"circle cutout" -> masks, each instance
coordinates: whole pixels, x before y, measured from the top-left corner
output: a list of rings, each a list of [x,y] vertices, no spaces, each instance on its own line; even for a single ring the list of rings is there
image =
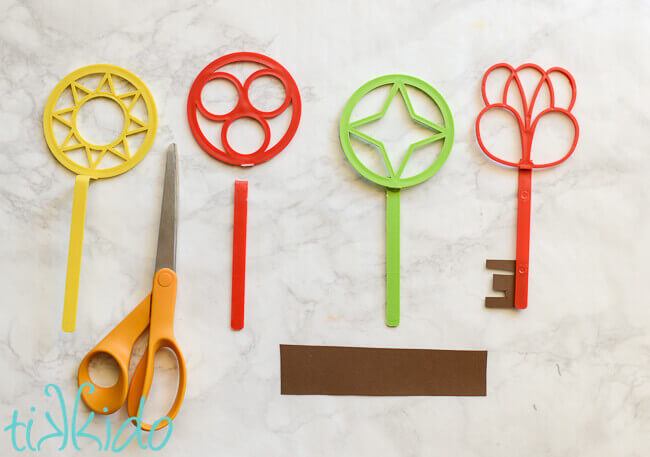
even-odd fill
[[[246,117],[241,117],[228,124],[228,129],[224,128],[226,137],[226,141],[225,145],[235,151],[240,151],[239,153],[243,155],[248,155],[253,154],[262,150],[268,142],[266,132],[261,124],[252,118]],[[257,132],[250,132],[253,128]],[[254,147],[251,149],[251,144]]]
[[[209,112],[215,116],[224,116],[231,112],[236,106],[238,102],[238,88],[233,82],[225,78],[216,78],[207,82],[201,93],[201,105]]]
[[[101,146],[108,146],[121,136],[126,126],[127,115],[120,104],[115,102],[110,98],[102,96],[98,96],[87,101],[81,104],[73,118],[75,126],[80,135],[81,139],[90,144]]]
[[[252,106],[261,113],[273,113],[277,111],[280,112],[287,108],[290,102],[281,80],[272,74],[260,74],[254,78],[250,78],[247,82],[247,94]]]

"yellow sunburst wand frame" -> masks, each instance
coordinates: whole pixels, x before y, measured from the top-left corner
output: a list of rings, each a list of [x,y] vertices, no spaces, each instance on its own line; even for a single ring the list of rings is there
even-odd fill
[[[71,73],[58,83],[50,95],[46,104],[43,121],[45,139],[52,153],[61,164],[77,174],[74,190],[62,327],[64,331],[72,333],[75,329],[87,195],[90,179],[108,178],[124,173],[140,162],[152,145],[157,127],[157,113],[153,97],[143,82],[131,72],[113,65],[100,64],[83,67]],[[124,116],[124,126],[118,138],[108,144],[98,145],[90,143],[79,132],[77,125],[77,116],[80,109],[87,101],[102,97],[118,104]],[[135,153],[130,153],[128,137],[138,133],[145,133],[145,139]],[[73,106],[56,109],[57,103],[65,90],[70,90],[74,102]],[[146,121],[140,120],[131,112],[138,101],[142,99],[148,115]],[[85,86],[79,82],[83,77],[98,75],[102,78],[97,87],[93,89]],[[119,165],[108,168],[101,168],[100,163],[108,154],[123,160]],[[130,84],[133,89],[119,94],[114,83],[114,77],[121,78]],[[55,136],[54,129],[55,121],[70,130],[60,143]],[[87,163],[80,163],[72,159],[67,153],[84,149]]]

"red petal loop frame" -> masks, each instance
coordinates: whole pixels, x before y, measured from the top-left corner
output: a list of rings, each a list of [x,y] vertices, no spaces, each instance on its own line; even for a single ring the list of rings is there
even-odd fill
[[[482,97],[486,106],[478,115],[475,127],[478,144],[484,153],[494,161],[507,166],[524,169],[546,168],[560,164],[570,157],[576,148],[579,135],[579,128],[577,120],[571,112],[576,100],[576,84],[572,75],[566,70],[560,67],[553,67],[547,70],[535,64],[530,63],[524,64],[516,68],[506,63],[499,63],[489,68],[482,79]],[[540,119],[548,113],[559,113],[567,116],[574,126],[574,136],[573,141],[567,153],[557,161],[539,164],[533,162],[531,156],[531,149],[535,130]],[[483,116],[492,109],[502,109],[511,113],[515,118],[519,127],[522,152],[521,160],[517,163],[504,160],[489,151],[483,141],[480,130],[480,122]],[[502,101],[490,104],[486,91],[487,80],[492,72],[499,69],[506,69],[510,73],[504,87]],[[570,85],[572,93],[570,102],[567,108],[556,106],[553,83],[550,77],[551,73],[559,73],[566,77]],[[529,104],[526,98],[525,93],[519,74],[523,70],[532,69],[540,73],[540,78]],[[541,89],[545,84],[548,88],[550,101],[550,106],[541,111],[533,120],[532,116],[534,107]],[[514,80],[521,97],[521,104],[523,108],[523,118],[516,108],[508,103],[508,91]]]

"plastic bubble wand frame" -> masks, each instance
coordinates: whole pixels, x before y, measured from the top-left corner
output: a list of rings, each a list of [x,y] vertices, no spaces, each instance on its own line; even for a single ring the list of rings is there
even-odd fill
[[[575,116],[571,113],[576,100],[576,84],[572,75],[566,70],[560,67],[555,67],[545,70],[536,64],[528,63],[516,68],[506,63],[492,65],[484,74],[481,91],[485,106],[477,116],[475,127],[477,141],[484,154],[492,160],[502,165],[518,169],[518,192],[516,246],[516,260],[487,260],[486,264],[487,268],[505,271],[515,274],[493,274],[493,290],[505,292],[503,297],[486,297],[485,304],[487,308],[505,308],[526,309],[528,305],[529,258],[530,244],[532,180],[532,171],[559,165],[570,157],[576,148],[579,136],[579,126]],[[508,161],[489,151],[483,140],[480,127],[482,118],[491,110],[505,110],[515,118],[519,130],[521,150],[521,159],[517,162]],[[534,136],[540,120],[550,114],[560,114],[570,121],[574,130],[573,140],[565,154],[557,160],[544,163],[534,162],[531,156]],[[501,99],[490,103],[486,87],[488,79],[495,70],[505,70],[508,74],[503,90]],[[554,74],[561,75],[567,80],[571,90],[571,95],[566,107],[559,106],[551,77]],[[527,99],[520,76],[521,71],[530,70],[538,73],[539,79],[530,99]],[[540,91],[545,85],[548,89],[549,105],[534,116],[534,109],[539,100]],[[508,92],[512,85],[519,92],[522,112],[508,102]]]
[[[297,131],[301,116],[301,99],[296,83],[288,71],[278,62],[264,55],[250,52],[237,52],[222,56],[209,64],[199,73],[192,85],[188,96],[187,109],[188,120],[192,134],[201,147],[214,158],[228,164],[243,167],[250,167],[270,160],[288,146]],[[248,201],[248,181],[236,179],[234,199],[232,278],[231,315],[231,329],[240,331],[244,326],[247,223]],[[229,144],[228,131],[233,122],[243,118],[252,119],[262,127],[264,134],[264,140],[258,149],[250,154],[244,154],[237,151]],[[201,96],[206,84],[215,80],[225,80],[233,85],[237,93],[237,102],[233,109],[223,114],[212,113],[203,103]],[[266,76],[277,78],[284,88],[285,95],[281,105],[267,112],[257,108],[249,96],[251,86],[257,79]],[[281,115],[291,107],[291,117],[287,129],[275,144],[271,144],[271,129],[269,125],[270,120]],[[199,115],[211,122],[222,123],[220,138],[222,144],[221,148],[214,144],[203,131],[199,122]],[[242,82],[235,75],[224,69],[228,64],[258,64],[263,67],[255,71]]]
[[[73,202],[62,327],[65,332],[73,332],[76,325],[77,306],[87,195],[90,180],[116,176],[129,170],[142,160],[153,143],[157,126],[157,115],[154,100],[148,89],[140,79],[132,73],[122,68],[111,65],[101,64],[83,67],[69,74],[57,84],[48,99],[44,112],[43,122],[45,138],[51,152],[62,165],[77,174],[74,187]],[[100,145],[88,141],[78,130],[77,117],[81,107],[88,102],[98,98],[110,100],[117,104],[122,111],[124,122],[121,132],[112,142]],[[132,111],[138,100],[143,100],[148,119],[142,120],[135,116]],[[129,147],[129,136],[143,133],[145,138],[137,150],[131,151]],[[66,89],[71,92],[73,104],[62,108],[56,108],[59,100]],[[99,84],[93,88],[86,87],[80,80],[90,76],[97,76],[101,78]],[[115,78],[121,78],[131,86],[130,90],[121,93],[116,89]],[[110,155],[122,162],[117,165],[105,169],[101,161]],[[59,141],[55,133],[54,123],[58,123],[68,130],[63,140]],[[69,153],[79,151],[85,152],[85,160],[77,161]]]
[[[386,220],[387,224],[386,289],[386,322],[388,326],[398,326],[400,321],[400,190],[418,184],[432,177],[442,167],[450,153],[453,144],[454,126],[451,112],[444,98],[429,84],[417,78],[406,75],[387,75],[372,80],[361,86],[352,96],[344,107],[339,130],[341,144],[347,158],[352,165],[364,178],[386,188],[387,208]],[[412,120],[431,130],[431,135],[410,145],[398,169],[394,169],[383,143],[359,130],[361,126],[376,121],[384,116],[393,99],[399,93],[402,97]],[[356,121],[351,121],[352,112],[359,101],[370,92],[380,87],[391,86],[389,95],[380,112]],[[413,176],[402,177],[406,165],[415,149],[438,141],[442,141],[442,150],[425,170]],[[383,176],[369,169],[359,158],[352,147],[351,135],[379,149],[388,174]],[[408,95],[407,86],[420,90],[434,102],[442,116],[442,126],[416,114]]]

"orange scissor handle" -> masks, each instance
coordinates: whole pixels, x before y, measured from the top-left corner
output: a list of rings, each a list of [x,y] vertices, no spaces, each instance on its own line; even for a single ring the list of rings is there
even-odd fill
[[[126,399],[129,386],[128,372],[130,359],[133,347],[137,339],[147,328],[150,322],[151,294],[149,294],[136,308],[84,357],[80,365],[78,373],[78,386],[88,383],[92,385],[95,389],[84,389],[81,394],[81,398],[92,411],[101,414],[110,414],[120,409]],[[92,358],[99,354],[103,354],[112,358],[117,364],[119,371],[117,383],[110,387],[102,387],[93,382],[89,373],[89,364]]]
[[[173,403],[167,415],[170,420],[174,419],[180,408],[185,394],[187,378],[185,361],[173,335],[173,324],[177,285],[177,277],[174,271],[170,269],[164,268],[155,273],[151,297],[151,308],[149,340],[146,352],[136,368],[127,394],[127,411],[132,418],[140,415],[140,398],[148,396],[154,376],[155,355],[161,349],[166,348],[171,350],[177,358],[179,374],[178,389]],[[155,430],[161,429],[168,425],[167,421],[160,421]],[[152,425],[142,422],[141,428],[148,431],[152,429]]]
[[[172,349],[178,361],[179,375],[178,390],[173,404],[166,417],[173,420],[179,411],[186,389],[186,367],[184,359],[173,336],[173,323],[177,284],[176,274],[172,270],[165,268],[158,271],[154,277],[152,292],[112,331],[94,348],[86,356],[82,361],[79,369],[78,384],[90,383],[95,389],[82,391],[81,398],[92,411],[101,414],[110,414],[115,412],[126,402],[129,415],[136,418],[140,412],[140,401],[142,396],[148,396],[153,379],[156,352],[163,348]],[[118,366],[119,376],[116,384],[110,387],[100,387],[91,380],[89,372],[89,362],[96,354],[105,354],[114,359]],[[150,331],[148,345],[145,353],[136,368],[131,382],[128,381],[128,369],[132,350],[136,340],[148,327]],[[142,422],[140,427],[146,431],[151,431],[152,425]],[[155,430],[161,429],[169,424],[165,421],[160,421]]]

